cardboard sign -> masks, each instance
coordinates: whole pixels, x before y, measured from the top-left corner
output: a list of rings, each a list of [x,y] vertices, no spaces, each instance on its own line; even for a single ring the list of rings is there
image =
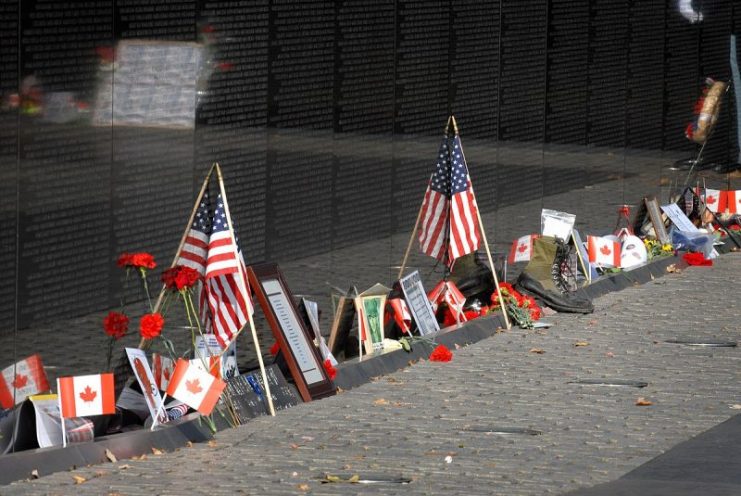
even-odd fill
[[[159,390],[156,384],[145,353],[143,350],[136,348],[125,348],[131,367],[140,386],[148,407],[150,414],[153,419],[157,417],[157,413],[162,403],[162,398]],[[158,422],[162,423],[167,421],[167,416],[163,409],[159,414]]]
[[[336,390],[323,367],[321,357],[313,342],[313,335],[305,326],[294,303],[291,293],[280,269],[273,262],[248,266],[247,273],[250,284],[283,355],[302,398],[306,402],[329,395],[335,394]]]
[[[665,227],[664,220],[662,217],[658,202],[656,198],[644,198],[644,201],[650,221],[654,228],[655,236],[661,244],[671,243],[671,241]]]
[[[436,332],[440,330],[439,326],[426,293],[422,284],[419,272],[415,271],[400,280],[400,283],[404,297],[414,320],[417,324],[417,328],[422,336]]]

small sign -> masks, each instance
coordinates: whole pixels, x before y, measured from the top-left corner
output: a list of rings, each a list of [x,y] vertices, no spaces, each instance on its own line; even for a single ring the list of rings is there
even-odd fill
[[[131,367],[140,386],[152,418],[156,418],[157,412],[160,408],[162,403],[162,398],[159,390],[156,384],[145,353],[143,350],[136,348],[125,348]],[[167,415],[163,408],[158,419],[158,423],[162,423],[167,422]]]
[[[422,336],[436,332],[440,330],[439,326],[426,293],[422,284],[419,272],[415,271],[401,279],[400,282],[403,294],[413,318],[417,325],[419,332]]]
[[[265,389],[261,374],[258,370],[249,373],[227,379],[226,393],[230,399],[230,406],[241,424],[255,417],[269,414],[269,409],[264,394]],[[282,410],[299,404],[300,400],[293,389],[286,381],[278,366],[274,364],[265,368],[275,410]]]
[[[699,232],[699,230],[681,209],[678,205],[673,203],[671,204],[661,206],[661,209],[680,231],[694,233]]]
[[[223,354],[219,342],[214,334],[205,334],[196,336],[196,348],[197,356],[211,367],[214,366],[211,358],[217,358],[219,363],[218,367],[219,377],[225,379],[235,376],[239,374],[237,363],[236,340],[232,340],[229,346]],[[209,369],[209,373],[214,372]]]

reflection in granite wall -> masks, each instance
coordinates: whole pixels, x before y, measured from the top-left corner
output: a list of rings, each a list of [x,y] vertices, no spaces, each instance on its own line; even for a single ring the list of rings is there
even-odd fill
[[[232,209],[248,261],[295,259],[408,230],[414,222],[448,114],[457,114],[481,207],[488,209],[585,185],[593,176],[578,165],[550,159],[549,153],[563,145],[575,154],[588,145],[674,151],[694,149],[683,136],[703,76],[728,77],[728,39],[732,18],[741,14],[725,0],[704,0],[705,22],[693,26],[678,14],[674,0],[381,0],[373,2],[358,0],[99,0],[76,2],[0,0],[0,264],[10,268],[12,284],[0,285],[0,333],[14,326],[18,280],[19,327],[59,316],[104,309],[118,301],[121,273],[112,263],[123,250],[150,250],[167,265],[179,239],[201,180],[213,161],[222,164]],[[723,160],[729,147],[731,105],[727,105],[709,149],[712,159]],[[141,50],[135,65],[128,59],[120,42]],[[19,88],[27,89],[26,107],[18,111]]]
[[[9,100],[19,93],[18,52],[19,27],[17,22],[19,5],[17,0],[0,0],[0,266],[5,268],[4,283],[0,285],[0,336],[9,334],[15,325],[16,285],[17,266],[16,262],[17,250],[16,238],[17,226],[17,190],[18,186],[17,165],[18,141],[18,109],[11,109]]]

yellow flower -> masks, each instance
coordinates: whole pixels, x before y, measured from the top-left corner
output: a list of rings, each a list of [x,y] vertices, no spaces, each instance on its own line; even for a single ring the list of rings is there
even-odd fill
[[[671,244],[667,243],[666,243],[662,245],[661,250],[665,252],[671,252],[673,251],[673,247]]]

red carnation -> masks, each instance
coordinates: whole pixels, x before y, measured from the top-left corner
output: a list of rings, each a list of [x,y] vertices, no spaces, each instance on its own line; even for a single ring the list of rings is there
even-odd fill
[[[157,266],[153,256],[151,254],[144,252],[140,253],[136,253],[131,256],[131,261],[130,265],[138,268],[153,269]]]
[[[119,257],[117,261],[117,265],[122,268],[131,265],[132,254],[131,254],[127,252],[123,252]]]
[[[334,380],[337,374],[337,372],[336,368],[332,366],[330,359],[326,359],[323,363],[324,368],[328,375],[330,380]]]
[[[111,311],[103,320],[103,325],[105,333],[116,340],[118,340],[125,336],[128,330],[129,318],[122,313]]]
[[[429,357],[429,361],[440,362],[450,362],[452,359],[452,352],[448,348],[441,344],[433,350]]]
[[[147,314],[141,317],[139,328],[141,336],[146,339],[152,339],[160,335],[164,324],[164,319],[162,315],[158,313],[153,313]]]
[[[194,269],[186,266],[182,266],[178,265],[163,272],[161,278],[166,287],[172,290],[181,291],[186,288],[192,288],[201,278],[200,273]]]

